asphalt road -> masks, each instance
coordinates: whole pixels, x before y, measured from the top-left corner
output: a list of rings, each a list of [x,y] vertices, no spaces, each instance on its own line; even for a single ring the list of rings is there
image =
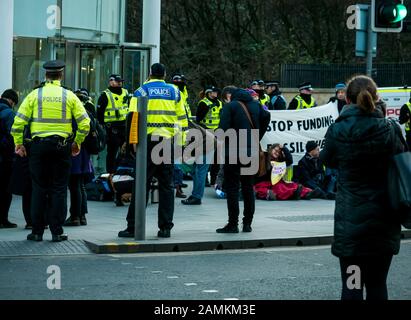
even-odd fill
[[[251,300],[338,300],[340,296],[340,277],[338,260],[332,256],[328,247],[263,249],[251,250],[161,254],[116,255],[104,256],[90,255],[72,256],[0,258],[0,300],[55,300],[86,300],[90,299],[129,300],[222,300],[226,299]],[[411,241],[403,241],[400,254],[394,258],[388,279],[390,299],[411,300]],[[49,276],[55,277],[57,273],[47,274],[47,268],[52,265],[59,266],[61,273],[61,289],[50,290],[47,286]],[[49,283],[56,285],[50,278]]]

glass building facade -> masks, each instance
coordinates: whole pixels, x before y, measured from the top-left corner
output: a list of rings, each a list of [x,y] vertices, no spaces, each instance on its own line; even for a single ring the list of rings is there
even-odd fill
[[[14,14],[13,75],[13,87],[21,97],[20,101],[36,86],[44,81],[45,75],[42,65],[48,60],[59,59],[65,61],[66,65],[64,85],[74,90],[80,88],[87,88],[96,104],[101,92],[107,88],[109,75],[116,73],[121,74],[126,81],[124,87],[133,92],[148,77],[149,69],[151,48],[135,41],[141,41],[142,21],[141,17],[142,0],[14,0]],[[99,157],[94,159],[94,165],[97,172],[103,172],[105,165],[105,153],[101,153]]]
[[[66,62],[66,68],[64,84],[73,89],[84,87],[88,89],[95,100],[107,86],[109,74],[118,73],[126,79],[125,87],[130,90],[135,90],[148,75],[150,59],[150,48],[136,42],[124,42],[131,37],[127,34],[136,34],[141,33],[141,21],[133,20],[135,25],[131,25],[126,17],[131,1],[123,0],[14,0],[13,86],[23,97],[44,79],[43,63],[48,60],[59,59]],[[134,14],[137,3],[132,1]]]

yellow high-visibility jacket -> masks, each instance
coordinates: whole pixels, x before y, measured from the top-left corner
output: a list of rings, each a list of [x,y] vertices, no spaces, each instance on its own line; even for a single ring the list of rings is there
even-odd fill
[[[264,106],[265,104],[267,107],[270,101],[270,96],[266,94],[264,94],[264,98],[262,99],[260,99],[260,103]]]
[[[78,127],[74,141],[80,145],[88,134],[90,129],[90,119],[82,103],[74,93],[62,87],[60,81],[47,81],[44,86],[34,90],[25,98],[16,115],[14,123],[11,132],[16,145],[23,145],[23,140],[24,126],[29,125],[32,138],[38,137],[42,138],[56,135],[65,138],[70,137],[73,133],[72,123],[73,119],[77,122]]]
[[[411,120],[409,120],[405,125],[405,129],[407,132],[411,131]],[[409,102],[406,103],[410,111],[411,114],[411,103]]]
[[[130,104],[130,112],[138,112],[138,98],[144,96],[148,98],[147,134],[160,136],[166,138],[166,139],[171,138],[180,133],[185,133],[188,129],[188,121],[183,100],[179,91],[175,86],[168,84],[163,80],[149,80],[136,90]]]
[[[184,106],[188,117],[191,118],[192,116],[191,108],[190,107],[188,101],[188,92],[186,87],[183,92],[180,90],[181,99],[183,100],[183,104]],[[174,87],[178,88],[177,86]]]
[[[107,89],[103,92],[106,94],[108,101],[107,108],[106,106],[104,117],[104,122],[107,123],[119,121],[125,121],[129,111],[128,102],[128,92],[126,89],[122,89],[122,95],[117,95]]]
[[[217,107],[214,103],[207,98],[205,98],[198,103],[205,103],[210,109],[205,118],[201,121],[201,125],[202,124],[209,129],[214,130],[218,129],[218,127],[220,123],[220,115],[223,104],[222,102],[218,100],[218,105]]]
[[[315,100],[312,96],[310,104],[307,104],[301,96],[297,96],[294,98],[298,101],[298,105],[296,110],[304,109],[308,109],[314,107],[315,105]]]

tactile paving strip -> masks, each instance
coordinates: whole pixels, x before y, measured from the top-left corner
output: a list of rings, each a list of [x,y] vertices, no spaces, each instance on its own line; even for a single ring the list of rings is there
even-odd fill
[[[299,216],[286,216],[270,217],[271,219],[283,221],[288,222],[303,222],[322,221],[330,221],[334,220],[334,215],[301,215]]]
[[[56,243],[46,240],[41,242],[21,241],[0,241],[0,257],[11,256],[34,256],[57,255],[69,255],[90,254],[92,253],[84,241],[80,240],[73,240]]]

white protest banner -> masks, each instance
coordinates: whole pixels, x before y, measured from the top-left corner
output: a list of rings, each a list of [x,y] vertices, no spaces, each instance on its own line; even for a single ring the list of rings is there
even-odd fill
[[[276,111],[270,111],[271,115],[271,121],[267,132],[261,142],[262,148],[266,150],[271,145],[277,143],[285,145],[293,155],[294,165],[305,155],[305,146],[308,141],[316,141],[322,150],[324,146],[324,138],[329,127],[339,116],[337,103],[328,103],[330,104],[309,109]]]

